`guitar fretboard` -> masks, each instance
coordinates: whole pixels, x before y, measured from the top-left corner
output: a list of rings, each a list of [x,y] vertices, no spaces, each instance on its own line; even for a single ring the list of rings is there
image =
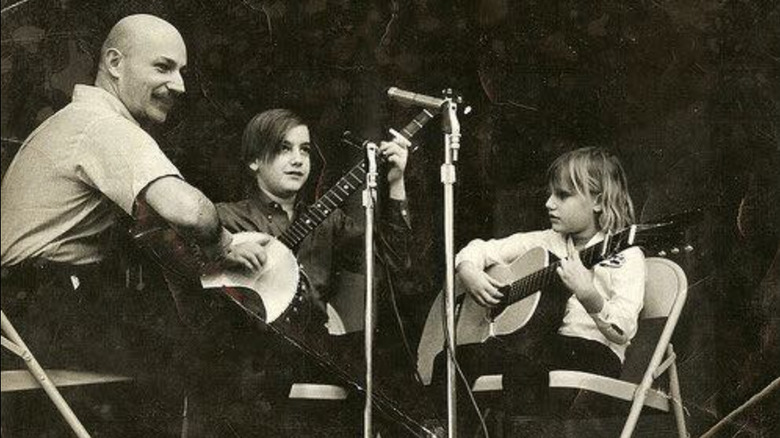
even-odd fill
[[[354,193],[363,186],[367,172],[365,158],[349,171],[321,197],[301,214],[296,219],[290,226],[278,239],[284,245],[293,250],[317,227],[336,209],[342,205]],[[421,112],[408,124],[400,132],[406,139],[410,139],[429,121],[436,115],[426,109]]]

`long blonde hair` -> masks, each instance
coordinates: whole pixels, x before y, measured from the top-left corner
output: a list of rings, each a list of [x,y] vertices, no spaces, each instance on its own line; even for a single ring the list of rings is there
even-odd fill
[[[598,222],[601,230],[607,232],[615,232],[635,222],[634,206],[629,194],[626,176],[622,166],[617,157],[603,148],[587,147],[570,151],[557,158],[548,169],[548,180],[551,188],[572,187],[579,194],[590,199],[596,199],[602,208],[601,212],[598,216]]]

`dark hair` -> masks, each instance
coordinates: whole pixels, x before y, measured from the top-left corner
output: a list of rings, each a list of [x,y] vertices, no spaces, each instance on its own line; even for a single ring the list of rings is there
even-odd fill
[[[290,130],[298,126],[307,125],[303,119],[295,113],[287,109],[272,109],[260,113],[253,117],[244,129],[242,141],[242,160],[246,166],[256,159],[266,162],[272,160],[281,150],[285,137]]]

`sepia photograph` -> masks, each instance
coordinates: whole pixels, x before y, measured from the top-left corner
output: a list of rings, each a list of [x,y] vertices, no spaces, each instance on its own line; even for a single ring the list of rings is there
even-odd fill
[[[641,437],[768,438],[780,435],[780,3],[772,0],[297,0],[1,0],[0,51],[2,382],[0,433],[3,437],[364,437]]]

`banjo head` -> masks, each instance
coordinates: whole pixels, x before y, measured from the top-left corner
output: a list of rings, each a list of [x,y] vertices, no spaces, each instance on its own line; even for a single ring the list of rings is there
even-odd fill
[[[290,249],[274,238],[265,247],[267,255],[267,261],[260,271],[234,270],[228,270],[202,276],[201,281],[204,288],[240,288],[247,289],[259,295],[265,309],[265,320],[270,323],[277,319],[293,301],[301,278],[301,273],[296,258]],[[234,234],[234,242],[249,241],[257,237],[258,233],[245,232]]]

